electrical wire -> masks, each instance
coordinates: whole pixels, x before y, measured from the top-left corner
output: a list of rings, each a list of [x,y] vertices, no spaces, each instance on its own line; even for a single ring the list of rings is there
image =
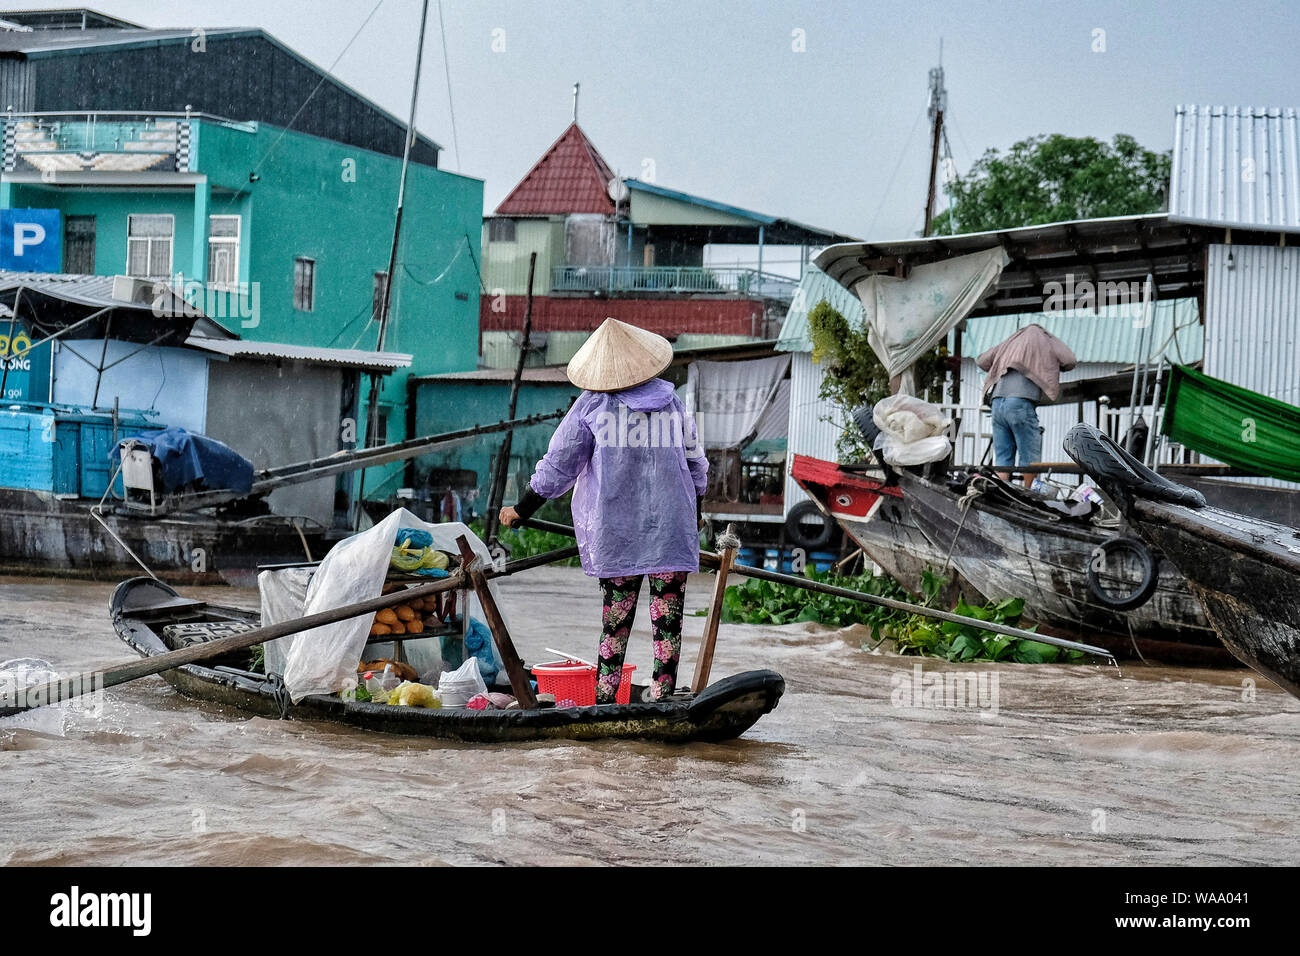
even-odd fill
[[[462,168],[459,150],[454,110],[449,62],[447,52],[447,40],[443,16],[442,1],[438,0],[438,14],[448,98],[449,111],[454,151],[456,156],[456,168],[459,173]]]
[[[375,5],[328,68],[322,74],[317,84],[302,102],[296,111],[265,153],[250,172],[250,178],[269,160],[281,141],[319,90],[332,76],[335,68],[385,1],[379,0]]]
[[[885,188],[880,202],[866,230],[866,235],[872,235],[877,220],[890,196],[893,184],[906,158],[908,149],[922,118],[926,115],[925,111],[920,111],[905,141],[899,156],[898,161]]]

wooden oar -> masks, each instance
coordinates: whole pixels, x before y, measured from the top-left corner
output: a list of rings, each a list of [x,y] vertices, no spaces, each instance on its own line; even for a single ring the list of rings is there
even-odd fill
[[[729,569],[731,573],[818,592],[849,600],[872,604],[936,619],[970,626],[1011,637],[1030,640],[1113,660],[1115,656],[1106,649],[994,622],[981,620],[909,602],[899,601],[825,583],[807,578],[734,563]],[[572,527],[552,522],[531,519],[522,523],[537,529],[559,534],[573,535]],[[700,555],[701,565],[717,568],[720,563],[719,555],[701,550]]]
[[[473,588],[481,606],[516,699],[521,709],[529,710],[537,708],[537,700],[529,678],[498,608],[486,577],[476,564],[476,558],[465,536],[461,535],[456,540],[468,582]]]
[[[8,716],[48,704],[57,703],[178,667],[199,662],[260,643],[368,614],[412,600],[461,587],[466,583],[467,575],[478,570],[475,558],[448,577],[433,582],[293,620],[258,628],[228,637],[117,665],[87,674],[74,675],[27,690],[19,689],[17,700],[0,700],[0,717]]]
[[[729,524],[725,533],[719,536],[720,560],[709,610],[690,689],[697,694],[701,693],[708,685],[715,644],[727,585],[728,574],[731,568],[740,542],[735,534],[733,526]]]

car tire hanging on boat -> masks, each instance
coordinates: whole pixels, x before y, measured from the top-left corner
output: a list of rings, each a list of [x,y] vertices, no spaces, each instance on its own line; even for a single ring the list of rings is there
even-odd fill
[[[796,504],[790,509],[785,522],[785,535],[796,546],[809,550],[826,548],[833,541],[837,526],[823,514],[817,504],[812,501],[806,500]],[[819,523],[815,526],[811,519],[815,519]]]
[[[1114,611],[1131,611],[1145,604],[1155,592],[1158,582],[1157,561],[1143,542],[1133,537],[1117,536],[1102,541],[1094,550],[1087,567],[1087,581],[1090,594],[1101,604]],[[1115,557],[1125,552],[1133,555],[1141,566],[1142,576],[1139,585],[1127,595],[1119,597],[1102,586],[1099,573],[1111,565]]]

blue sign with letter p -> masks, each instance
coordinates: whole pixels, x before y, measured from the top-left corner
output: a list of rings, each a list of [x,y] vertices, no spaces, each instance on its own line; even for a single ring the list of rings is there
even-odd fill
[[[0,209],[0,269],[29,272],[59,272],[61,267],[61,215],[58,209]]]

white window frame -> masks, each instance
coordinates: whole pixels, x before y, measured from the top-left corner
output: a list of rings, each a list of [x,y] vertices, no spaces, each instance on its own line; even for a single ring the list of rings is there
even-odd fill
[[[229,290],[238,288],[240,280],[240,245],[242,238],[242,217],[237,214],[218,214],[209,216],[208,241],[208,283],[215,288]],[[232,251],[232,278],[228,281],[215,281],[211,274],[212,259],[214,247],[229,247]],[[212,231],[212,223],[216,220],[233,220],[235,224],[235,236],[213,236]]]
[[[175,219],[174,214],[152,213],[128,214],[127,256],[126,254],[125,274],[129,276],[136,276],[131,270],[131,242],[146,242],[146,262],[153,263],[153,244],[166,241],[168,249],[168,263],[165,273],[157,275],[151,273],[137,277],[159,279],[170,279],[174,265]],[[165,240],[161,237],[131,237],[131,220],[137,216],[161,216],[169,220],[171,227],[170,235]]]
[[[315,273],[316,259],[306,256],[296,256],[294,260],[293,291],[293,300],[292,304],[295,311],[310,313],[314,312],[315,290]],[[311,278],[307,291],[308,302],[306,308],[299,307],[297,271],[299,262],[310,263]]]

